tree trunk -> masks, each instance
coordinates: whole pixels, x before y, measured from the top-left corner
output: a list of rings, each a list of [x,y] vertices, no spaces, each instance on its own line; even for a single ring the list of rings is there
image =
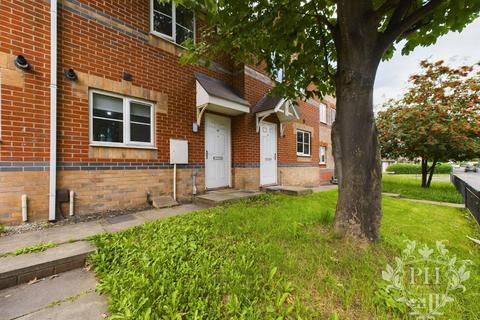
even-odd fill
[[[422,158],[421,167],[422,165],[422,186],[423,188],[427,188],[427,184],[428,168],[428,159],[426,159]]]
[[[431,182],[433,177],[434,172],[437,162],[436,158],[433,162],[433,163],[429,170],[430,170],[430,171],[426,187],[429,188],[431,186]]]
[[[337,108],[337,117],[332,130],[332,140],[335,160],[339,183],[339,193],[334,224],[334,231],[341,236],[350,236],[371,241],[379,240],[379,236],[381,217],[381,162],[373,110],[373,93],[376,71],[383,53],[378,51],[376,47],[376,28],[365,23],[365,12],[370,8],[364,7],[369,3],[364,1],[339,1],[338,14],[339,35],[336,42],[338,60],[336,80]]]

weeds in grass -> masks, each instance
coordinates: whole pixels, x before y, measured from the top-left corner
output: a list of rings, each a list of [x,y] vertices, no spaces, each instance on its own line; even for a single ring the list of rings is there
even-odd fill
[[[407,238],[431,244],[438,240],[446,239],[450,241],[452,251],[460,258],[480,262],[474,246],[464,235],[480,236],[472,221],[464,219],[464,212],[454,208],[417,204],[388,198],[383,200],[382,241],[362,248],[353,242],[335,237],[331,229],[337,196],[336,190],[302,197],[288,197],[280,195],[265,195],[253,200],[228,205],[149,224],[120,233],[97,236],[94,241],[98,249],[91,259],[100,282],[99,291],[109,294],[112,319],[330,319],[403,319],[402,310],[383,295],[381,289],[382,269],[400,253]],[[480,275],[473,274],[468,290],[446,314],[452,319],[475,319],[480,312],[477,293],[480,289]]]

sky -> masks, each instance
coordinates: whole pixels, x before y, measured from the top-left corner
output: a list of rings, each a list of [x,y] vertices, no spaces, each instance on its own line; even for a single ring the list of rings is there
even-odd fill
[[[374,104],[377,110],[387,99],[396,98],[402,95],[406,90],[409,76],[418,72],[420,61],[425,59],[438,60],[443,60],[449,65],[453,66],[468,65],[472,65],[480,62],[480,17],[465,28],[461,33],[455,32],[451,32],[438,39],[436,44],[428,47],[419,47],[407,56],[402,56],[400,50],[397,51],[392,59],[381,63],[378,70],[375,86],[374,95]]]

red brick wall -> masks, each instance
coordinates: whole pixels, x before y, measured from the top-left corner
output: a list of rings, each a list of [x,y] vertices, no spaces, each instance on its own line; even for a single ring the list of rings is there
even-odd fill
[[[0,59],[5,64],[0,66],[3,77],[1,121],[2,126],[0,150],[0,161],[49,161],[49,82],[50,56],[49,3],[45,1],[23,0],[1,0],[0,5]],[[28,71],[20,71],[13,66],[14,57],[19,54],[24,55],[32,65],[32,69]]]
[[[169,158],[169,138],[188,139],[190,144],[189,156],[191,162],[203,162],[204,144],[203,126],[198,134],[192,133],[192,125],[196,117],[196,99],[194,71],[199,71],[231,83],[231,75],[213,71],[205,68],[179,65],[177,56],[107,27],[64,10],[60,10],[59,65],[61,70],[70,68],[120,82],[122,73],[126,71],[133,75],[133,85],[139,86],[165,93],[168,97],[168,114],[157,114],[156,123],[156,139],[158,150],[158,162],[167,162]],[[59,136],[59,160],[67,162],[90,161],[102,161],[107,159],[89,159],[88,101],[78,99],[73,95],[71,82],[62,77],[60,82],[62,94],[59,105],[59,125],[61,129]],[[149,1],[122,1],[125,5],[119,5],[115,2],[97,1],[83,1],[94,6],[112,16],[134,25],[147,33],[149,32]],[[125,159],[125,161],[134,161],[137,159]],[[128,7],[120,10],[116,7]]]

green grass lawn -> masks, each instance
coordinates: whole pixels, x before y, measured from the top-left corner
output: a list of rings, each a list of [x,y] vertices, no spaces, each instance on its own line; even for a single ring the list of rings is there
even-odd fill
[[[421,175],[383,175],[383,192],[400,194],[404,198],[409,198],[444,202],[459,203],[463,203],[463,200],[461,196],[456,190],[452,183],[448,182],[448,175],[435,175],[430,188],[421,188]]]
[[[465,210],[445,207],[412,203],[387,197],[383,202],[382,241],[369,246],[361,245],[334,236],[331,231],[337,192],[328,191],[304,197],[290,197],[279,195],[265,195],[253,200],[211,209],[148,224],[121,233],[98,236],[93,240],[99,249],[91,258],[100,282],[99,290],[110,295],[110,310],[114,319],[374,319],[406,319],[401,313],[386,307],[386,301],[380,293],[383,283],[380,272],[400,254],[408,238],[433,246],[437,240],[447,240],[447,248],[460,259],[471,259],[475,264],[465,293],[458,296],[456,302],[448,306],[446,319],[477,319],[480,314],[480,277],[478,270],[480,251],[466,236],[480,237],[478,227]]]

